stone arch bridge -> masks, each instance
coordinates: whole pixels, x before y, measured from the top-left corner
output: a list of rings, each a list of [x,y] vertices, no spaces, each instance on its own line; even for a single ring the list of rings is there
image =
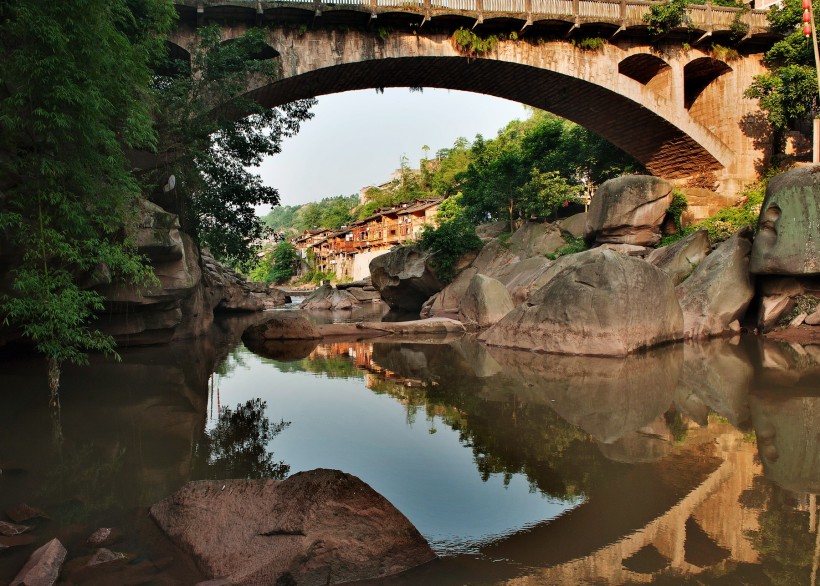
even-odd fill
[[[168,42],[174,55],[184,59],[196,42],[196,26],[218,22],[226,42],[253,27],[265,27],[270,50],[260,57],[278,60],[280,76],[274,81],[249,87],[249,96],[263,105],[272,107],[298,99],[352,90],[391,87],[430,87],[469,91],[505,98],[552,112],[596,132],[640,161],[653,174],[682,184],[697,178],[699,183],[715,181],[718,191],[732,195],[755,178],[769,151],[769,128],[755,101],[742,97],[754,76],[763,72],[762,53],[772,42],[764,12],[709,6],[689,6],[682,26],[661,37],[650,37],[643,17],[653,3],[643,0],[345,0],[326,4],[318,1],[262,1],[176,0],[180,24]],[[480,36],[496,35],[499,40],[492,52],[470,57],[451,39],[458,28],[472,29]],[[607,42],[595,50],[582,47],[581,39],[601,38]],[[745,35],[732,51],[720,47],[739,35]]]

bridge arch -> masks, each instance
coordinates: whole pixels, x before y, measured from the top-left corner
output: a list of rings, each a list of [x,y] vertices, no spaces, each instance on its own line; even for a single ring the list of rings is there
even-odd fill
[[[764,157],[759,144],[743,134],[742,118],[759,110],[755,101],[744,99],[742,92],[763,69],[760,56],[750,56],[732,68],[698,49],[682,50],[676,43],[651,49],[637,40],[606,44],[598,50],[585,50],[566,41],[537,38],[500,40],[492,53],[468,58],[446,32],[467,18],[457,13],[448,29],[383,30],[376,28],[313,28],[286,23],[266,25],[267,41],[278,60],[281,77],[274,82],[249,87],[247,96],[265,106],[274,107],[294,100],[353,90],[388,87],[425,87],[460,90],[505,98],[548,111],[589,128],[633,156],[657,176],[682,182],[704,172],[716,174],[721,192],[732,193],[756,178],[755,163]],[[182,25],[172,39],[178,46],[189,46],[194,39],[195,27]],[[229,40],[242,34],[253,23],[224,25],[224,37]],[[721,91],[714,91],[718,77]]]

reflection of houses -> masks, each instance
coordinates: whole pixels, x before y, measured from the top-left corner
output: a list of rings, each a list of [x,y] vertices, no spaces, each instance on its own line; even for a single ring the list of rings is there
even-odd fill
[[[347,277],[358,277],[356,269],[356,257],[362,257],[362,262],[368,263],[374,257],[395,245],[417,240],[424,226],[437,224],[436,215],[442,199],[422,199],[387,208],[380,208],[371,216],[335,231],[325,230],[308,232],[294,242],[302,258],[313,256],[316,269],[326,272],[334,272],[338,278]]]

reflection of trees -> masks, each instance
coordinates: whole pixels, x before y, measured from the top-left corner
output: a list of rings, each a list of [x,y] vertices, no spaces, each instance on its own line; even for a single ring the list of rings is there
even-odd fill
[[[393,380],[368,380],[368,387],[375,391],[393,396],[408,408],[408,413],[424,408],[429,422],[435,415],[459,434],[461,443],[471,448],[479,474],[485,481],[493,474],[501,474],[508,483],[514,474],[525,474],[533,489],[565,500],[587,494],[593,477],[608,464],[587,434],[562,418],[546,404],[522,402],[516,395],[516,385],[509,387],[509,393],[497,388],[491,380],[477,378],[456,347],[449,345],[430,346],[410,344],[398,346],[376,343],[374,347],[373,359]],[[487,399],[481,394],[487,384],[494,385],[493,401]]]
[[[130,488],[122,479],[125,450],[118,447],[112,451],[89,445],[60,449],[59,459],[50,470],[38,496],[43,499],[61,504],[50,509],[50,513],[65,523],[85,521],[98,511],[109,511],[114,509],[125,500],[124,495]]]
[[[195,448],[193,477],[197,479],[264,478],[284,479],[291,467],[283,462],[274,462],[273,453],[267,451],[267,445],[272,439],[289,426],[290,422],[281,421],[272,425],[265,414],[266,402],[257,398],[238,405],[235,411],[227,407],[222,407],[216,427],[205,434]]]
[[[765,495],[766,505],[759,517],[759,529],[749,534],[755,547],[760,555],[764,571],[773,584],[780,585],[809,584],[815,548],[816,535],[809,532],[809,512],[799,510],[793,494],[772,483],[766,483],[758,489]]]
[[[603,459],[593,443],[583,431],[562,419],[546,405],[520,404],[512,397],[505,401],[487,401],[480,398],[465,385],[455,385],[451,380],[448,384],[428,385],[424,387],[429,405],[454,408],[461,414],[457,418],[445,417],[444,421],[459,433],[461,443],[472,448],[476,465],[482,478],[486,480],[493,474],[503,474],[506,482],[515,474],[521,473],[526,475],[534,489],[564,499],[581,496],[588,491],[591,478],[600,467]]]
[[[364,375],[350,359],[345,357],[333,357],[327,358],[312,357],[290,362],[277,361],[266,359],[265,360],[274,366],[281,372],[285,373],[296,372],[306,372],[316,374],[322,374],[330,378],[341,378],[345,379],[354,378],[363,378]]]

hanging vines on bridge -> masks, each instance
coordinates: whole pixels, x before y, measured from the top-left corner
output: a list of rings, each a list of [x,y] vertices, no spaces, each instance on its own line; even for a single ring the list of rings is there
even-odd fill
[[[492,35],[485,37],[478,36],[471,30],[461,27],[453,33],[451,38],[453,45],[456,50],[469,57],[481,57],[494,51],[500,41],[507,40],[515,41],[519,39],[517,33],[512,32],[508,35]]]

